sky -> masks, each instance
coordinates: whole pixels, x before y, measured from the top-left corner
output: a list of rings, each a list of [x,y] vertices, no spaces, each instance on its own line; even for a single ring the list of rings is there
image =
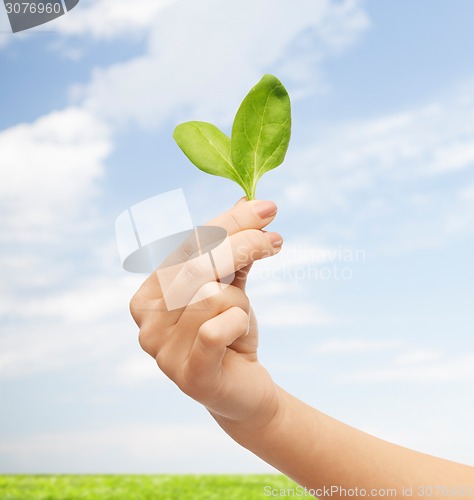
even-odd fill
[[[182,187],[194,224],[201,224],[233,205],[242,195],[238,186],[225,179],[209,176],[193,167],[171,139],[175,125],[191,119],[213,122],[228,133],[240,101],[265,72],[275,74],[285,85],[292,99],[293,133],[285,163],[261,178],[256,197],[275,200],[280,212],[270,227],[284,236],[281,254],[256,264],[247,291],[260,324],[260,359],[279,385],[325,413],[389,441],[457,461],[474,464],[474,329],[472,252],[474,248],[474,3],[467,1],[294,0],[229,1],[207,0],[82,0],[73,11],[41,27],[13,35],[0,5],[0,473],[260,473],[274,470],[227,437],[201,406],[180,392],[138,347],[138,330],[128,311],[129,300],[145,277],[123,271],[116,247],[113,223],[120,212],[149,197]]]

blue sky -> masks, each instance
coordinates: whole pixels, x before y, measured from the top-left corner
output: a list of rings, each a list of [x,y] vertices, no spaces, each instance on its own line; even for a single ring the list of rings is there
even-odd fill
[[[287,87],[293,102],[293,136],[285,164],[261,179],[256,195],[277,201],[280,213],[272,226],[286,238],[281,255],[255,266],[248,292],[260,322],[261,359],[281,386],[318,408],[350,424],[406,446],[472,464],[474,460],[474,346],[473,333],[474,128],[474,5],[466,0],[398,2],[312,0],[241,2],[165,0],[82,0],[72,12],[27,34],[9,35],[5,12],[0,7],[0,274],[0,472],[260,472],[272,469],[229,440],[200,406],[179,392],[138,348],[136,328],[128,313],[128,301],[143,278],[122,271],[115,246],[114,220],[122,210],[150,196],[183,187],[195,224],[202,223],[233,204],[241,196],[240,189],[224,179],[207,176],[191,166],[171,139],[174,126],[187,119],[207,120],[229,131],[236,108],[250,87],[267,71],[276,74]]]

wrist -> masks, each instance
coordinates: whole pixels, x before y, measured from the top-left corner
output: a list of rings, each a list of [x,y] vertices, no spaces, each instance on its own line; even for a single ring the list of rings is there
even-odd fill
[[[233,419],[208,410],[217,423],[227,434],[244,447],[251,449],[256,442],[266,437],[277,433],[285,417],[287,405],[287,400],[286,393],[277,385],[273,383],[273,389],[270,397],[255,414],[245,419]]]

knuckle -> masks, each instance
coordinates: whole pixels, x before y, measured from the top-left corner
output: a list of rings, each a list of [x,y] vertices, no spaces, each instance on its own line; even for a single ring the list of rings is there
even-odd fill
[[[155,358],[161,346],[163,346],[169,336],[169,328],[153,320],[147,320],[142,323],[138,336],[138,341],[141,348],[146,352]]]
[[[222,301],[223,297],[223,293],[220,286],[217,282],[207,282],[202,285],[194,296],[194,299],[196,303],[196,308],[200,310],[214,310],[218,308]]]
[[[220,341],[220,333],[216,327],[206,323],[205,323],[198,329],[198,337],[201,344],[205,349],[211,349],[219,345]]]
[[[176,246],[172,250],[159,266],[158,269],[162,269],[167,267],[185,263],[196,255],[198,251],[198,245],[195,234],[192,233]]]
[[[164,347],[158,351],[154,357],[159,367],[171,380],[176,381],[178,377],[178,367],[177,367],[173,357],[167,348]]]
[[[264,234],[261,230],[253,229],[249,231],[249,236],[252,247],[259,248],[264,248],[265,246]]]
[[[199,258],[194,258],[186,261],[183,267],[183,271],[186,278],[190,281],[194,281],[201,277],[203,274],[204,267],[203,264]]]
[[[247,257],[247,261],[250,262],[261,259],[265,252],[268,245],[265,237],[263,232],[256,230],[249,230],[247,237],[247,249],[248,253]]]
[[[176,251],[171,256],[175,262],[172,263],[177,264],[187,262],[195,257],[198,253],[199,248],[197,239],[194,233],[184,240]]]
[[[240,231],[242,229],[242,225],[239,220],[239,218],[234,208],[227,212],[227,214],[226,227],[227,231],[232,233]]]
[[[130,301],[129,305],[129,309],[132,317],[137,325],[140,326],[140,322],[142,314],[141,315],[143,308],[143,302],[138,292],[136,293],[135,293]]]
[[[195,236],[193,233],[192,237],[188,237],[181,245],[180,253],[181,255],[181,262],[185,262],[191,259],[197,255],[198,249],[198,244]]]
[[[237,307],[232,308],[234,309],[234,314],[239,326],[244,328],[245,329],[247,328],[249,320],[249,317],[248,312],[246,312],[243,308],[235,306]]]
[[[156,347],[155,343],[156,343],[154,332],[151,331],[150,328],[141,328],[138,337],[139,344],[142,349],[146,352],[154,357],[156,353]]]
[[[140,328],[144,321],[152,315],[154,316],[158,313],[163,311],[163,299],[148,299],[143,296],[139,289],[133,296],[130,301],[129,306],[130,311],[132,318]]]
[[[220,286],[219,288],[219,283],[212,281],[204,283],[200,288],[200,292],[201,290],[203,294],[203,296],[207,296],[210,298],[214,298],[214,299],[222,293]]]
[[[256,246],[255,260],[259,260],[275,255],[275,250],[268,239],[262,231],[258,235],[258,246]]]
[[[242,290],[238,288],[233,286],[229,286],[228,288],[231,295],[229,299],[233,305],[237,309],[241,309],[244,313],[248,315],[250,311],[250,300],[246,293]]]

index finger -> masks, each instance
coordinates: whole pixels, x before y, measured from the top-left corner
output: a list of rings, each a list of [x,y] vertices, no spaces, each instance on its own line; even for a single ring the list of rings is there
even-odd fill
[[[173,266],[157,269],[156,274],[163,292],[163,297],[169,311],[175,310],[179,316],[179,310],[190,304],[208,298],[203,293],[209,290],[207,286],[202,293],[203,284],[211,282],[221,281],[222,287],[226,286],[222,280],[255,261],[278,253],[281,248],[282,238],[278,233],[271,232],[267,233],[254,229],[248,229],[227,237],[222,243],[209,251],[195,258]]]
[[[240,231],[251,229],[262,229],[272,221],[276,215],[277,211],[277,206],[273,201],[261,200],[255,200],[247,201],[245,197],[239,200],[232,208],[208,222],[205,226],[212,226],[219,227],[225,230],[228,235],[232,235]],[[158,269],[162,269],[169,266],[170,264],[183,263],[191,259],[196,254],[196,241],[195,234],[192,234],[160,265]],[[162,289],[156,271],[145,280],[140,289],[140,292],[142,296],[156,299],[162,297]]]

